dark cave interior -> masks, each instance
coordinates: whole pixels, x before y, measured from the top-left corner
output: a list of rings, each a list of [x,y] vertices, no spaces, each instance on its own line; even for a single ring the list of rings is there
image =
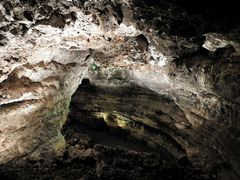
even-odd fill
[[[5,41],[21,37],[33,46],[29,50],[41,49],[42,42],[33,40],[50,33],[44,43],[60,42],[58,38],[49,40],[51,36],[60,36],[60,31],[66,30],[61,37],[62,42],[55,46],[51,45],[47,48],[60,47],[60,51],[48,53],[46,49],[36,54],[42,61],[22,55],[24,64],[14,57],[20,54],[8,51],[12,55],[10,60],[6,58],[6,64],[1,65],[9,69],[13,60],[16,64],[11,73],[0,70],[0,75],[9,76],[7,80],[0,82],[0,115],[1,124],[6,125],[4,113],[9,112],[4,100],[12,96],[18,100],[10,100],[10,107],[14,110],[21,106],[35,109],[29,105],[44,97],[42,108],[48,112],[34,109],[36,119],[43,116],[41,120],[32,122],[12,133],[20,132],[40,122],[36,129],[42,127],[43,129],[36,138],[44,146],[35,157],[22,152],[22,146],[12,146],[18,151],[10,161],[2,164],[0,159],[0,179],[52,179],[56,180],[93,179],[181,180],[240,180],[240,152],[240,126],[239,122],[240,114],[240,60],[240,14],[238,2],[233,0],[226,1],[208,0],[197,1],[175,0],[124,0],[92,1],[88,0],[68,1],[59,0],[51,1],[36,0],[0,1],[0,47],[10,49]],[[42,134],[55,128],[58,137],[63,137],[64,150],[57,155],[43,153],[52,142],[43,143]],[[7,134],[12,125],[6,128],[6,133],[0,129],[0,151],[7,154],[13,150],[5,150],[8,140],[1,140],[1,134]],[[83,35],[78,31],[76,36],[68,38],[66,34],[72,34],[67,27],[82,28],[88,32]],[[70,55],[65,55],[62,47],[69,43]],[[69,61],[75,59],[83,59],[84,65],[77,67],[78,61]],[[22,144],[30,139],[34,141],[34,137],[23,136]],[[61,63],[57,62],[60,56],[71,60]],[[44,53],[54,55],[44,62]],[[4,93],[13,89],[14,85],[19,86],[9,95]],[[26,95],[21,92],[24,88],[32,91]],[[44,79],[39,78],[42,71],[41,67],[45,70]],[[77,71],[89,62],[87,69]],[[36,77],[28,74],[40,71]],[[17,90],[25,99],[17,97]],[[13,47],[20,39],[11,42]],[[85,27],[85,21],[93,26]],[[31,149],[31,153],[37,151],[37,147]],[[55,136],[50,133],[48,140]],[[125,27],[124,23],[130,23],[129,27]],[[79,86],[77,78],[82,79]],[[62,120],[65,113],[67,121]],[[38,94],[33,98],[27,98],[32,95]],[[24,9],[23,13],[17,8]],[[93,31],[95,35],[88,35]],[[53,105],[47,101],[54,101]],[[26,25],[25,21],[32,22]],[[26,110],[25,114],[32,113]],[[105,33],[100,34],[99,29]],[[40,46],[34,47],[39,42]],[[66,73],[71,70],[71,75]],[[40,29],[32,29],[36,26]],[[86,40],[86,44],[80,45]],[[58,144],[54,146],[56,151]],[[58,88],[57,92],[52,89]],[[96,26],[100,28],[95,31]],[[52,97],[53,93],[57,98]]]

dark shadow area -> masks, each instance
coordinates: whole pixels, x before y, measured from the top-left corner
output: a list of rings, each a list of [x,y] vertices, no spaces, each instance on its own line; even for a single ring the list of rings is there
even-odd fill
[[[239,27],[240,19],[240,12],[238,9],[238,1],[230,0],[231,1],[203,0],[192,1],[182,0],[171,0],[167,1],[161,0],[152,0],[148,1],[140,0],[138,1],[134,1],[136,6],[140,7],[140,16],[145,19],[146,19],[148,23],[153,23],[156,30],[159,30],[159,33],[166,33],[169,35],[176,35],[185,37],[198,36],[202,36],[204,33],[211,32],[227,33],[234,29]],[[155,17],[160,17],[160,20],[159,20]]]
[[[207,31],[228,32],[233,29],[238,27],[240,22],[239,18],[240,16],[240,11],[238,10],[239,2],[237,1],[232,0],[228,1],[221,1],[213,0],[209,1],[205,0],[200,1],[193,1],[179,0],[181,1],[176,1],[177,5],[184,7],[191,16],[196,16],[200,15],[206,23],[206,31]]]

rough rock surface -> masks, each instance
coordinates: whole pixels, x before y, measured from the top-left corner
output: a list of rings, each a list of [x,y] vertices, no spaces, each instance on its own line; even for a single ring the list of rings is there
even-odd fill
[[[142,149],[136,148],[136,142],[125,140],[113,132],[107,132],[102,123],[94,124],[94,126],[81,124],[77,118],[74,119],[69,119],[63,129],[63,134],[66,139],[66,149],[63,155],[50,160],[51,161],[45,160],[37,161],[33,160],[15,161],[3,166],[0,165],[0,177],[3,179],[32,179],[36,180],[45,179],[71,179],[69,180],[80,179],[84,180],[91,179],[133,179],[162,179],[166,180],[183,179],[204,180],[215,179],[218,177],[216,172],[205,172],[199,169],[196,169],[184,158],[178,161],[171,159],[166,159],[165,154],[161,154],[152,151],[146,152],[146,149]],[[104,142],[108,140],[106,139],[116,137],[118,142],[121,141],[127,143],[134,145],[128,148],[124,147],[124,144],[119,143],[117,147],[110,147],[106,144],[98,144],[98,141],[90,136],[89,134],[91,130],[96,130],[93,132],[98,132],[97,136],[105,134]],[[108,130],[112,130],[110,127]]]
[[[161,1],[125,0],[98,1],[94,0],[74,1],[59,0],[45,1],[38,0],[32,1],[0,1],[0,135],[0,163],[26,155],[34,158],[62,152],[64,145],[64,140],[60,130],[67,117],[71,96],[75,91],[83,78],[89,78],[92,84],[100,88],[99,92],[80,91],[75,94],[76,103],[82,103],[82,110],[96,113],[109,112],[115,124],[120,113],[121,118],[131,122],[124,127],[134,131],[139,131],[143,132],[145,140],[151,140],[156,145],[164,148],[177,158],[186,156],[195,167],[210,168],[227,165],[236,173],[240,172],[240,156],[239,152],[240,142],[240,87],[240,74],[239,51],[240,53],[238,15],[233,3],[226,6],[220,3],[217,9],[214,4],[207,4],[205,10],[200,12],[205,3],[187,4],[181,1],[177,2],[173,0],[166,2]],[[124,109],[124,104],[132,104],[135,117],[129,119],[129,109]],[[143,129],[130,127],[137,122],[149,130],[150,134],[144,134]],[[114,95],[108,102],[108,96],[101,94],[106,92]],[[152,129],[157,129],[156,138],[151,133]],[[106,103],[110,107],[101,107],[102,103]],[[128,97],[132,97],[132,101],[128,102]]]
[[[90,52],[85,46],[79,45],[72,46],[77,39],[83,36],[77,33],[77,23],[72,23],[73,11],[64,11],[59,8],[57,4],[52,5],[48,3],[33,7],[29,4],[24,2],[10,1],[1,1],[0,8],[2,16],[1,21],[1,25],[0,70],[0,121],[1,125],[0,130],[0,162],[2,163],[17,157],[31,154],[34,158],[38,158],[42,155],[53,154],[61,152],[64,148],[64,139],[60,131],[62,126],[66,120],[68,112],[68,108],[72,94],[76,89],[88,67],[89,61],[86,61]]]

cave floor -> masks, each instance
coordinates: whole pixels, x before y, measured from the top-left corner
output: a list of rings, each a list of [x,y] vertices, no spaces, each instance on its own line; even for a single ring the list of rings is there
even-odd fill
[[[85,125],[71,119],[69,119],[63,128],[63,133],[66,139],[66,149],[63,155],[52,160],[43,159],[35,161],[27,159],[23,161],[15,161],[8,164],[0,166],[0,179],[6,180],[9,179],[52,179],[56,180],[67,179],[139,179],[161,179],[165,180],[172,179],[176,180],[177,179],[212,179],[216,178],[216,175],[207,173],[192,167],[185,158],[177,161],[166,153],[146,146],[144,142],[140,142],[132,138],[128,138],[124,132],[114,130],[114,132],[103,127],[103,124],[98,124],[93,127]]]

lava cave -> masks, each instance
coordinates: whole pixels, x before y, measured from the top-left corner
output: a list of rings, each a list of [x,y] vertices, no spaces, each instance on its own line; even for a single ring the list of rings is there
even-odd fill
[[[7,180],[50,180],[102,180],[125,180],[240,180],[240,25],[240,12],[236,1],[199,0],[191,2],[184,0],[17,0],[0,0],[0,179]]]

